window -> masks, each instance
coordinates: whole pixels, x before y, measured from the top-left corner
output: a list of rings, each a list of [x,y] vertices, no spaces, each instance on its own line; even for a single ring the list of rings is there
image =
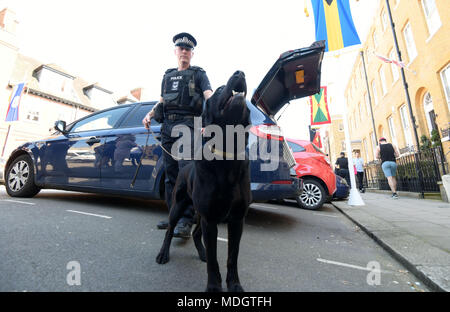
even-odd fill
[[[121,107],[119,108],[113,109],[95,114],[81,120],[72,126],[69,132],[74,132],[89,131],[96,130],[109,129],[113,128],[122,115],[131,108],[129,107]]]
[[[35,111],[29,110],[27,113],[26,119],[31,121],[38,122],[39,120],[39,111]]]
[[[358,104],[359,118],[360,122],[362,119],[362,106],[360,101]]]
[[[359,66],[360,75],[361,79],[365,79],[363,64],[362,61]]]
[[[383,11],[381,17],[381,22],[383,31],[385,31],[388,25],[388,19],[386,11]]]
[[[395,128],[392,115],[388,119],[388,126],[392,142],[394,143],[394,145],[398,146],[397,136],[396,135]]]
[[[393,83],[394,83],[398,80],[399,76],[399,74],[397,66],[393,63],[390,64],[393,78]],[[389,55],[389,58],[392,60],[396,60],[395,53],[394,49],[392,49]]]
[[[306,149],[300,145],[294,143],[289,141],[287,141],[288,146],[290,147],[293,153],[300,152],[304,152]]]
[[[147,113],[151,110],[154,105],[152,104],[150,105],[143,105],[141,106],[126,118],[124,122],[121,123],[120,128],[137,127],[141,127],[143,126],[142,121]],[[157,120],[151,119],[151,120],[151,126],[155,126],[160,124],[156,121]]]
[[[426,117],[428,128],[430,134],[430,136],[433,129],[437,128],[435,121],[435,115],[433,103],[432,98],[429,92],[427,92],[424,97],[423,101],[424,111]]]
[[[379,105],[378,104],[378,102],[377,91],[375,81],[372,81],[372,85],[373,97],[375,106]]]
[[[417,55],[417,51],[413,36],[412,30],[410,24],[408,23],[403,31],[403,34],[409,58],[409,63],[410,63],[415,59]]]
[[[422,0],[422,5],[426,20],[430,37],[440,28],[442,24],[440,18],[435,2],[435,0]]]
[[[377,147],[374,133],[372,132],[370,132],[370,136],[372,145],[373,158],[375,161],[376,157],[376,151]]]
[[[387,91],[386,85],[386,81],[385,76],[384,69],[382,66],[379,71],[380,80],[381,82],[382,92],[383,96],[386,95]]]
[[[378,41],[377,36],[375,31],[372,36],[374,47],[375,48],[379,47],[378,46]]]
[[[367,141],[364,137],[363,142],[365,153],[366,158],[365,158],[368,163],[369,157],[369,156],[367,144]]]
[[[445,69],[441,71],[441,73],[440,74],[443,86],[447,101],[447,104],[450,110],[450,65],[447,65]]]
[[[367,116],[370,116],[371,109],[370,108],[370,104],[369,97],[368,93],[365,93],[365,98],[366,110]]]
[[[400,107],[400,113],[401,121],[405,139],[405,143],[407,147],[413,146],[413,142],[411,132],[411,128],[408,116],[406,105],[404,105]]]

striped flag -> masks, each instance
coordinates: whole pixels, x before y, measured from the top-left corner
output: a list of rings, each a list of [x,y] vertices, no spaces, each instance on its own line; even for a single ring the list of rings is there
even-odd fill
[[[19,116],[19,106],[22,94],[25,87],[25,82],[21,82],[14,86],[9,102],[9,104],[5,121],[17,121]]]
[[[310,97],[311,111],[311,125],[318,125],[331,123],[331,120],[327,104],[327,87],[321,87],[320,92]]]
[[[314,13],[316,38],[317,41],[324,40],[326,41],[326,52],[338,50],[350,46],[356,45],[361,43],[352,18],[350,7],[349,0],[311,0]]]
[[[388,58],[380,55],[376,53],[374,53],[374,55],[384,62],[387,63],[392,63],[402,68],[404,68],[407,66],[403,63],[405,62],[401,62],[394,60]]]

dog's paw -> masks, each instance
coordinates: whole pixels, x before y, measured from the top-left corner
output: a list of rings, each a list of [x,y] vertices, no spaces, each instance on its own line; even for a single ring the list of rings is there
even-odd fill
[[[230,292],[244,292],[244,289],[242,287],[239,283],[234,283],[232,284],[227,287],[229,293]]]
[[[159,264],[164,264],[168,262],[169,262],[169,254],[165,252],[161,252],[157,255],[156,260],[156,262]]]
[[[206,292],[221,292],[223,291],[221,286],[219,285],[208,285],[205,291]]]

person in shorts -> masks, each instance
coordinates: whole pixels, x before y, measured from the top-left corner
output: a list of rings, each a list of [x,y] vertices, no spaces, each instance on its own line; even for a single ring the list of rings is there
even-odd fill
[[[387,143],[387,141],[383,136],[379,141],[380,144],[378,145],[376,153],[376,158],[381,159],[382,165],[382,170],[388,181],[388,183],[392,192],[392,199],[398,199],[397,189],[396,172],[397,169],[396,158],[399,157],[399,153],[397,147],[390,143]]]

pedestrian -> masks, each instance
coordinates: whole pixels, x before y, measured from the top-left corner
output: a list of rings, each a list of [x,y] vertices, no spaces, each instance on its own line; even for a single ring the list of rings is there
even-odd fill
[[[345,153],[341,151],[339,159],[338,157],[335,164],[337,166],[338,170],[337,169],[337,174],[342,177],[346,180],[349,186],[351,185],[350,180],[348,165],[348,160],[345,156]]]
[[[177,68],[168,69],[163,76],[161,88],[161,96],[159,102],[145,117],[142,122],[147,129],[150,125],[151,118],[155,118],[156,121],[162,123],[161,132],[161,144],[165,151],[163,153],[163,160],[165,176],[165,198],[169,211],[172,204],[172,193],[179,170],[192,160],[179,160],[175,159],[166,152],[171,152],[172,146],[180,137],[172,137],[171,134],[173,128],[178,125],[189,126],[191,135],[191,152],[194,148],[194,117],[200,116],[203,108],[203,104],[213,93],[209,80],[206,73],[202,68],[195,66],[191,66],[191,60],[193,56],[193,50],[197,43],[196,39],[188,33],[183,32],[178,34],[173,37],[173,41],[175,45],[175,53],[178,63]],[[174,236],[187,238],[191,236],[191,229],[194,222],[194,210],[192,206],[187,209],[174,230]],[[163,220],[156,226],[160,229],[167,229],[168,225],[168,220]]]
[[[398,199],[397,189],[396,172],[397,166],[396,161],[396,157],[399,157],[399,153],[397,147],[390,143],[387,143],[387,140],[383,137],[379,139],[379,144],[376,151],[376,158],[381,159],[383,172],[387,179],[389,185],[392,192],[392,199]]]
[[[360,153],[359,151],[356,151],[355,156],[355,160],[354,158],[355,164],[356,174],[358,181],[358,187],[360,192],[363,193],[365,192],[364,185],[363,186],[364,170],[364,160],[361,158]]]

